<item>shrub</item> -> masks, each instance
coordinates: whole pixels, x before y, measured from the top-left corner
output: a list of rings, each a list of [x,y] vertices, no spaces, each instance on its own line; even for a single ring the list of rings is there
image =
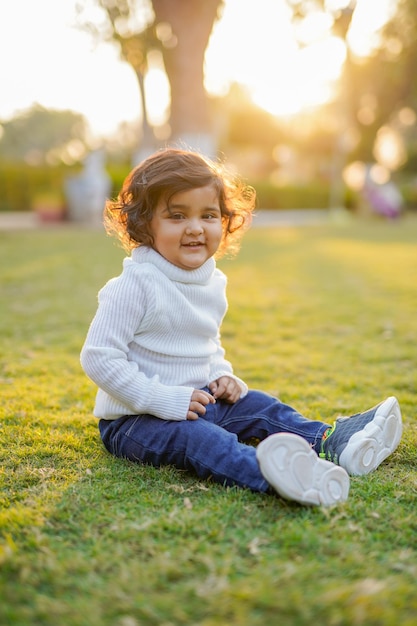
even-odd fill
[[[31,210],[34,199],[40,192],[53,191],[58,193],[62,192],[65,178],[70,174],[74,172],[75,168],[66,166],[52,167],[43,166],[41,167],[33,167],[23,163],[0,163],[0,211],[26,211]]]
[[[325,208],[329,206],[329,184],[321,182],[314,182],[309,184],[278,186],[263,180],[253,181],[250,183],[256,188],[258,201],[258,207],[261,209],[289,209],[296,208],[300,209],[319,208]]]

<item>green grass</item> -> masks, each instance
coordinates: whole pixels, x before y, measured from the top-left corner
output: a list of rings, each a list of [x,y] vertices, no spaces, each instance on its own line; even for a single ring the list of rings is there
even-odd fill
[[[18,626],[192,626],[339,625],[415,625],[417,561],[416,473],[417,331],[417,221],[411,217],[397,224],[373,222],[303,228],[255,229],[248,233],[238,259],[219,262],[229,277],[229,312],[223,328],[223,341],[236,372],[252,386],[276,394],[313,419],[331,420],[337,414],[364,410],[389,394],[398,395],[403,411],[405,431],[400,447],[375,474],[352,479],[349,502],[333,509],[306,508],[271,497],[201,482],[171,468],[158,470],[111,458],[103,449],[92,412],[95,389],[80,369],[78,355],[96,306],[96,293],[106,280],[119,272],[123,252],[100,232],[72,228],[0,234],[1,287],[0,352],[0,624]]]

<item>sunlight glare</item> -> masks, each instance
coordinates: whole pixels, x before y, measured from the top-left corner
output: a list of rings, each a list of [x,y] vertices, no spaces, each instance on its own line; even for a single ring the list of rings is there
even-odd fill
[[[367,174],[367,169],[365,164],[361,161],[355,161],[346,166],[343,171],[342,176],[345,183],[350,188],[355,191],[359,191],[363,189],[365,182]]]
[[[344,42],[339,38],[334,36],[330,36],[300,51],[300,64],[303,68],[306,75],[309,76],[316,74],[315,78],[320,78],[323,83],[334,80],[340,75],[341,68],[346,58],[346,48]]]
[[[359,108],[357,112],[357,118],[359,122],[363,125],[369,125],[373,124],[376,118],[377,111],[378,105],[378,100],[374,94],[364,94],[360,100],[360,104]]]
[[[328,10],[335,12],[345,9],[351,4],[351,0],[325,0],[325,9]]]
[[[230,85],[230,76],[234,76],[237,83],[246,85],[254,103],[270,113],[279,116],[293,116],[304,109],[321,105],[332,97],[334,82],[339,76],[346,57],[346,47],[342,39],[330,35],[331,19],[324,12],[316,12],[299,27],[303,30],[297,35],[306,43],[305,47],[300,48],[295,37],[295,31],[288,8],[275,0],[263,0],[262,7],[266,13],[254,12],[252,2],[245,0],[227,0],[223,17],[214,28],[206,55],[206,71],[205,84],[208,91],[217,95],[225,95]],[[235,29],[235,20],[239,10],[239,29]],[[250,47],[246,42],[247,33],[250,33]]]
[[[394,11],[396,0],[378,0],[378,10],[375,9],[375,3],[371,0],[357,0],[356,8],[353,14],[351,25],[348,34],[347,38],[350,48],[355,55],[359,57],[363,57],[368,56],[379,42],[379,31]]]
[[[299,112],[304,108],[312,107],[322,104],[332,97],[332,82],[338,77],[346,55],[345,44],[338,38],[332,36],[326,39],[312,44],[294,54],[284,72],[282,67],[280,73],[276,73],[274,80],[266,81],[253,90],[253,98],[254,102],[272,114],[284,116],[290,116]]]
[[[210,94],[225,95],[233,82],[247,86],[251,94],[270,93],[272,98],[276,99],[277,84],[291,79],[293,58],[297,51],[297,47],[290,19],[290,12],[285,2],[277,2],[277,0],[261,0],[254,9],[253,0],[226,0],[222,18],[215,24],[205,56],[205,87]]]
[[[151,68],[144,79],[145,85],[146,98],[149,121],[153,126],[159,126],[164,124],[168,121],[170,93],[169,84],[165,72],[159,68]]]
[[[373,164],[369,170],[369,177],[373,183],[379,185],[383,185],[389,182],[391,177],[390,170],[386,167],[380,164]]]
[[[379,164],[384,166],[392,171],[398,169],[405,161],[407,157],[403,139],[400,133],[395,129],[389,126],[382,126],[378,131],[376,138],[373,152],[376,159]]]
[[[413,126],[415,125],[417,120],[417,116],[415,112],[412,108],[408,107],[404,107],[399,111],[398,116],[398,118],[401,125],[408,127],[409,126]]]
[[[148,60],[149,70],[144,79],[145,83],[146,105],[150,124],[154,126],[163,126],[168,121],[169,113],[170,91],[169,83],[166,74],[164,70],[162,57],[160,51],[154,50],[148,56]]]
[[[304,44],[307,45],[321,39],[329,33],[332,25],[332,19],[329,14],[321,11],[316,11],[305,17],[295,29],[297,35],[297,39]]]

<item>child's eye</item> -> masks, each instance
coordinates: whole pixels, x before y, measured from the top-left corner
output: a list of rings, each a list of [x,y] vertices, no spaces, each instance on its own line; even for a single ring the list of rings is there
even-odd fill
[[[183,214],[177,213],[171,213],[169,217],[174,220],[179,220],[184,219],[184,218]]]

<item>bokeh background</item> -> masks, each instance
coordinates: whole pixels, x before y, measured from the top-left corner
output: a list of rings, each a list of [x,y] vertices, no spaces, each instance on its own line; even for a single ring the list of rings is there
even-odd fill
[[[358,214],[369,213],[391,218],[417,207],[417,90],[415,72],[417,61],[417,0],[193,0],[59,0],[3,2],[0,26],[0,211],[38,211],[42,219],[89,220],[93,209],[81,202],[94,178],[102,194],[115,195],[128,171],[147,154],[168,144],[189,147],[220,158],[257,188],[260,209],[320,208],[343,209]]]

